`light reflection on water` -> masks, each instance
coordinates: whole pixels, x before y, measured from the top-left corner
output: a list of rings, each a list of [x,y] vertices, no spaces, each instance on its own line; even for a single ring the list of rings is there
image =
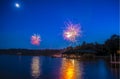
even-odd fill
[[[81,62],[80,64],[79,62],[74,60],[75,59],[67,59],[63,58],[62,60],[61,73],[61,78],[59,79],[82,79],[83,70],[81,69],[84,67],[80,67]]]
[[[101,59],[93,61],[86,61],[80,60],[80,61],[72,59],[59,58],[55,58],[40,56],[20,56],[20,57],[13,55],[0,55],[0,79],[97,79],[120,79],[119,74],[119,68],[117,67],[115,67],[109,64],[105,60]]]
[[[82,63],[80,63],[80,62],[73,59],[70,59],[62,58],[61,63],[60,70],[60,74],[59,72],[60,77],[57,79],[84,79],[82,78],[83,74],[83,70]],[[38,57],[34,57],[32,58],[31,67],[31,76],[35,79],[39,79],[41,74],[40,73],[42,62],[40,65],[40,58]]]
[[[39,57],[34,57],[32,58],[31,69],[31,74],[34,79],[35,79],[39,78],[40,74],[40,66]]]
[[[80,61],[73,59],[68,59],[64,58],[56,59],[48,57],[46,58],[47,57],[42,57],[34,56],[33,58],[32,56],[31,69],[31,75],[33,79],[57,79],[55,78],[60,79],[88,79],[88,78],[92,79],[96,79],[97,76],[98,78],[99,79],[107,79],[105,78],[113,79],[118,79],[114,77],[115,78],[113,78],[112,74],[110,77],[109,74],[111,74],[110,71],[104,61],[105,60],[102,60],[94,62],[86,62],[85,64],[85,61]],[[59,62],[55,63],[55,61],[58,61],[56,60],[60,60]],[[48,62],[47,64],[48,60],[50,60],[49,63],[48,65]],[[45,63],[42,63],[43,60]],[[56,75],[56,71],[58,72]],[[41,59],[41,63],[40,61]],[[54,64],[53,62],[54,60]],[[53,67],[54,65],[54,69]],[[58,64],[60,65],[57,65]],[[48,74],[45,74],[46,73]]]

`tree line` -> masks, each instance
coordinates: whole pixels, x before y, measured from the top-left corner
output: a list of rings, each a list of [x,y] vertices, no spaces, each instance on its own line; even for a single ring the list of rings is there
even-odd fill
[[[96,43],[98,42],[90,43],[86,43],[84,40],[82,44],[74,47],[70,46],[65,49],[68,50],[93,50],[97,52],[97,53],[101,55],[101,54],[105,54],[103,55],[107,54],[105,55],[117,53],[117,51],[120,51],[120,45],[119,47],[120,43],[119,40],[120,42],[120,36],[115,34],[113,35],[104,42],[104,44]]]

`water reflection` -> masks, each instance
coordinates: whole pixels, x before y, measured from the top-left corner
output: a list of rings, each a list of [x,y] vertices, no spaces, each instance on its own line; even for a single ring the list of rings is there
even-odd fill
[[[40,57],[25,56],[21,56],[21,60],[18,60],[18,56],[14,55],[0,55],[0,79],[120,79],[120,75],[119,77],[120,71],[120,66],[117,67],[117,64],[111,64],[110,66],[110,63],[105,61],[106,60],[101,59],[93,61],[86,61],[79,60],[79,61],[71,59],[59,58],[44,57],[38,56]],[[29,69],[30,67],[30,71]]]
[[[62,61],[61,74],[61,79],[82,79],[83,72],[82,68],[83,69],[82,65],[79,64],[82,64],[77,61],[73,59],[67,59],[63,58]]]
[[[31,74],[34,79],[35,79],[39,78],[40,74],[40,66],[39,57],[34,57],[32,58],[31,69]]]

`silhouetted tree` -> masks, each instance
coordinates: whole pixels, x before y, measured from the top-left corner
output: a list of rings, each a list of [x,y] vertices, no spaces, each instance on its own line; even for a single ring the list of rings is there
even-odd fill
[[[83,40],[82,46],[85,46],[87,43],[84,41]]]
[[[108,52],[112,53],[116,53],[117,50],[120,50],[120,46],[119,48],[120,42],[119,43],[120,39],[120,36],[116,35],[112,35],[111,38],[105,41],[105,45]]]
[[[76,50],[80,50],[81,48],[80,44],[79,46],[77,46],[73,49]]]
[[[81,44],[81,49],[84,50],[94,50],[95,46],[93,43],[87,43],[83,42],[82,46]]]
[[[66,48],[66,51],[73,50],[73,48],[74,47],[70,46]]]

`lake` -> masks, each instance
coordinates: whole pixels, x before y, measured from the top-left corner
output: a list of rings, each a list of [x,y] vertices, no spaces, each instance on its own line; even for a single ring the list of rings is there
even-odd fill
[[[44,56],[26,56],[8,55],[0,55],[0,79],[119,79],[118,77],[119,75],[118,70],[119,72],[118,68],[114,68],[110,66],[110,64],[105,61],[106,60],[100,59],[92,61],[86,61],[70,59],[62,58],[55,58]]]

